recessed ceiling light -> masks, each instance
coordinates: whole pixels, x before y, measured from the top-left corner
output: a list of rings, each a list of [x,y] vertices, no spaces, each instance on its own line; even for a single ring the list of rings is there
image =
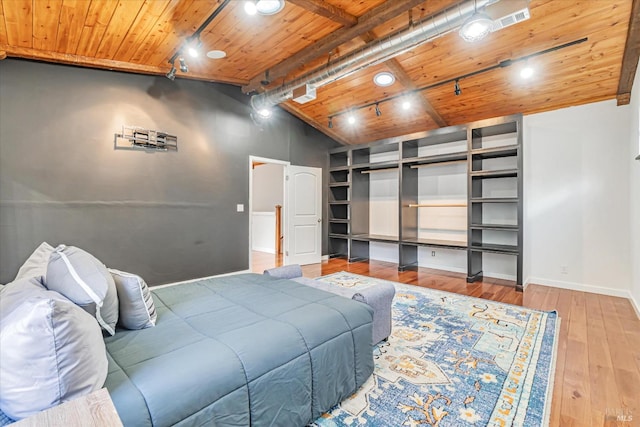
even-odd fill
[[[374,77],[373,80],[375,84],[382,87],[386,87],[392,85],[395,81],[395,77],[392,73],[385,71],[377,73]]]
[[[531,67],[527,66],[523,68],[522,68],[520,72],[520,74],[521,78],[526,79],[528,79],[532,77],[534,73],[534,69]]]
[[[356,123],[356,120],[354,115],[350,114],[347,119],[348,123],[352,125]]]
[[[463,24],[459,31],[459,35],[466,41],[471,42],[479,41],[488,35],[491,30],[493,23],[492,19],[487,14],[480,12],[476,12]]]
[[[207,52],[206,56],[209,58],[214,59],[220,59],[226,57],[226,52],[219,50],[212,50],[208,52]]]
[[[405,110],[409,110],[411,108],[411,104],[410,101],[406,100],[402,102],[402,109]]]
[[[257,12],[263,15],[272,15],[277,13],[281,11],[284,7],[284,0],[258,0],[255,5]]]
[[[244,4],[244,8],[245,12],[249,15],[255,15],[257,12],[256,3],[252,0],[246,0]]]

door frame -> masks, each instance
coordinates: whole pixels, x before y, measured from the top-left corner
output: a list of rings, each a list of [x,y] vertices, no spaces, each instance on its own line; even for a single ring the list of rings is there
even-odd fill
[[[282,228],[286,230],[287,222],[286,215],[284,215],[285,209],[285,204],[286,178],[287,168],[291,163],[288,161],[273,159],[250,155],[249,158],[249,187],[248,218],[249,238],[248,247],[249,255],[248,259],[249,261],[248,270],[252,271],[252,236],[253,232],[252,227],[253,203],[253,163],[256,162],[283,165],[283,185],[282,189],[283,203]],[[283,237],[283,247],[286,247],[286,234]]]

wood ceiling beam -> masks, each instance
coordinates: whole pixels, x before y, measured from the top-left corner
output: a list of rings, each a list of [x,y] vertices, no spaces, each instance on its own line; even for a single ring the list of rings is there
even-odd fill
[[[620,76],[617,93],[617,105],[626,105],[630,103],[631,93],[640,55],[640,0],[633,0],[632,8],[627,35],[622,63]]]
[[[408,90],[414,91],[418,88],[396,58],[392,58],[385,62],[385,64],[393,73],[400,84],[401,84]],[[440,127],[444,127],[448,126],[447,122],[444,119],[437,111],[426,97],[426,94],[422,91],[417,92],[417,96],[416,98],[420,103],[423,109],[436,124]],[[361,36],[362,40],[366,43],[370,43],[378,38],[376,36],[371,30]]]
[[[283,103],[278,106],[286,111],[297,117],[304,122],[318,130],[336,141],[344,145],[348,145],[350,143],[333,129],[328,128],[327,123],[321,123],[314,119],[308,116],[304,113],[297,107],[289,103]]]
[[[342,9],[337,7],[322,0],[286,0],[290,3],[294,4],[311,12],[329,19],[335,22],[339,23],[345,27],[352,27],[358,23],[358,18]]]
[[[36,49],[0,44],[0,52],[4,51],[6,56],[39,60],[72,65],[103,69],[154,75],[165,75],[169,70],[169,65],[157,66],[146,65],[107,59],[103,59],[78,55],[46,51]],[[232,84],[238,86],[248,83],[246,80],[235,79],[213,80],[209,74],[201,74],[191,72],[184,74],[178,74],[177,77],[191,79]]]
[[[284,77],[298,67],[320,56],[328,53],[342,44],[353,39],[374,28],[423,3],[425,0],[391,0],[381,4],[359,17],[357,24],[351,27],[338,29],[319,41],[308,46],[290,57],[268,69],[271,81]],[[262,88],[261,81],[267,69],[252,78],[248,84],[242,87],[243,93],[249,93]]]

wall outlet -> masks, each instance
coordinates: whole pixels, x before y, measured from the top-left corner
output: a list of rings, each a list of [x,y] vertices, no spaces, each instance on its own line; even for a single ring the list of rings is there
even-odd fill
[[[244,204],[237,204],[237,212],[244,212]]]
[[[568,274],[568,266],[564,265],[563,264],[560,268],[561,275],[562,274],[566,274],[564,275]]]
[[[436,255],[436,251],[432,251],[431,254],[432,257],[435,257]]]

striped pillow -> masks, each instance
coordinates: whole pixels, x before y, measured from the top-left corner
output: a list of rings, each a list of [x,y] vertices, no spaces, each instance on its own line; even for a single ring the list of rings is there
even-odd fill
[[[142,329],[155,326],[157,316],[152,296],[146,283],[140,276],[133,274],[120,271],[113,269],[109,269],[116,285],[120,305],[119,316],[119,322],[124,328],[134,330]]]
[[[118,305],[117,292],[112,277],[102,263],[86,251],[72,246],[58,245],[50,256],[46,272],[45,286],[50,290],[57,291],[95,317],[102,328],[111,335],[115,335],[115,328],[118,318]]]

